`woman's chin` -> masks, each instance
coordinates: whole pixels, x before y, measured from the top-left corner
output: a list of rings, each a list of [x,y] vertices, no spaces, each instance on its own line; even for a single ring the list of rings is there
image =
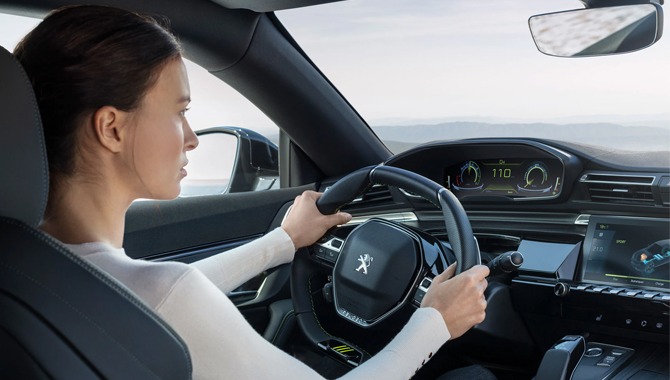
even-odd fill
[[[180,194],[181,190],[181,186],[177,185],[175,188],[169,189],[163,189],[160,191],[153,192],[142,198],[154,200],[172,200],[177,198]]]

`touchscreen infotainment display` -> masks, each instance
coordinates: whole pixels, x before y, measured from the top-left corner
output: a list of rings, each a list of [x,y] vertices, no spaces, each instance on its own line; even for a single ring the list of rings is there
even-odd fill
[[[666,219],[633,218],[621,217],[591,216],[588,227],[584,247],[582,281],[616,285],[622,287],[643,287],[664,290],[670,289],[670,221]]]

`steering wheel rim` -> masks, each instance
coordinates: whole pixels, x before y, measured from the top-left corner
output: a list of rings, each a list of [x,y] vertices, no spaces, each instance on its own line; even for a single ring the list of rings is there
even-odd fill
[[[441,209],[450,243],[457,261],[456,273],[460,273],[481,262],[478,246],[465,211],[456,197],[446,189],[433,181],[417,174],[400,168],[380,165],[360,169],[344,177],[326,191],[317,202],[317,206],[322,213],[327,214],[334,213],[363,193],[374,184],[380,184],[398,187],[423,197]],[[328,351],[326,342],[332,341],[333,337],[321,327],[316,317],[311,296],[311,269],[309,255],[297,255],[292,266],[291,285],[291,293],[297,320],[300,327],[309,340]],[[337,312],[346,319],[352,320],[344,315],[336,306]],[[364,360],[365,354],[361,354],[360,361]],[[335,274],[335,266],[333,266],[333,277]],[[358,325],[366,327],[363,323]]]
[[[317,208],[324,214],[333,214],[357,197],[374,184],[379,184],[395,186],[414,193],[429,201],[442,210],[448,237],[457,259],[457,274],[474,266],[481,263],[478,246],[474,238],[463,239],[464,236],[473,237],[473,233],[466,213],[458,199],[452,193],[442,186],[431,180],[408,170],[390,166],[379,165],[362,168],[344,177],[329,189],[317,202]],[[454,243],[451,239],[457,239]]]

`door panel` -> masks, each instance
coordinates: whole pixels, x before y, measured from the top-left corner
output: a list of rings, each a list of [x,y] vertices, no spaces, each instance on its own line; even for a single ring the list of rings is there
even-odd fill
[[[127,213],[124,246],[129,257],[160,261],[173,260],[188,263],[234,248],[261,236],[279,226],[293,199],[305,190],[314,189],[312,185],[305,187],[176,199],[172,201],[142,201],[134,203]],[[256,330],[262,332],[268,321],[268,308],[271,303],[290,297],[289,283],[290,265],[283,265],[266,271],[234,291],[229,296]]]
[[[139,201],[134,203],[127,212],[124,245],[127,254],[133,258],[160,259],[169,256],[179,256],[179,261],[190,262],[197,258],[203,258],[211,254],[229,249],[263,235],[272,229],[280,225],[283,214],[294,197],[313,186],[274,190],[176,199],[171,201]]]

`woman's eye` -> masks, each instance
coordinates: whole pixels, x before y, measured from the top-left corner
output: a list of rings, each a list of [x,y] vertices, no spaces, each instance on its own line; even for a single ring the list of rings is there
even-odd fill
[[[181,111],[180,110],[180,114],[183,118],[184,117],[186,112],[190,110],[190,107],[186,108]]]

